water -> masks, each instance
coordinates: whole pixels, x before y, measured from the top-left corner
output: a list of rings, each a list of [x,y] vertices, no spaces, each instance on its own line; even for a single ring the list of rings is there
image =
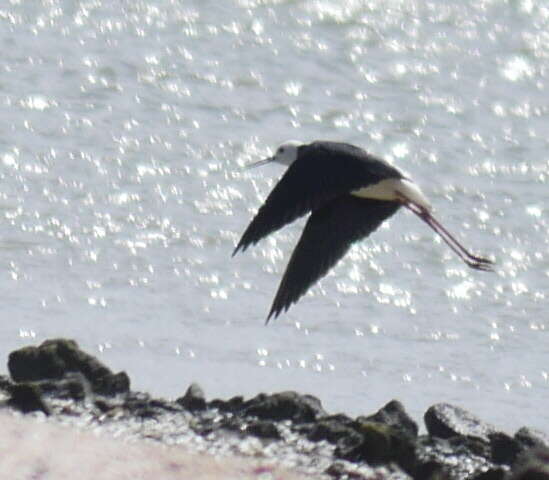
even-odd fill
[[[549,282],[548,107],[549,11],[542,0],[506,1],[229,1],[219,2],[46,0],[31,2],[13,0],[0,6],[0,83],[0,225],[1,359],[16,347],[56,336],[71,337],[114,368],[128,371],[136,387],[174,398],[196,379],[210,397],[294,389],[320,396],[329,412],[370,413],[392,398],[399,398],[418,421],[428,406],[439,401],[455,402],[510,432],[525,424],[549,431],[548,396],[547,286]],[[264,320],[303,221],[291,225],[235,258],[229,256],[251,217],[284,170],[274,165],[246,172],[241,166],[271,153],[279,143],[290,138],[339,140],[354,143],[397,164],[417,181],[434,204],[437,216],[471,249],[497,258],[496,274],[468,270],[416,217],[401,211],[369,239],[356,245],[329,275],[285,315],[265,328]]]

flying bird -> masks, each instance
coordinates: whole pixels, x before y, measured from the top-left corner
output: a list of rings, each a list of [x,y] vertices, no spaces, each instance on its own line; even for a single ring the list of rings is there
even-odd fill
[[[325,275],[346,253],[352,244],[368,236],[402,206],[412,211],[437,233],[448,246],[470,267],[477,270],[492,271],[493,261],[472,254],[432,216],[431,205],[419,187],[395,167],[360,148],[347,143],[324,141],[317,141],[307,144],[296,141],[282,143],[273,156],[248,165],[252,167],[274,162],[289,166],[287,170],[268,196],[244,232],[232,254],[243,251],[266,236],[306,214],[311,213],[300,238],[291,256],[265,322],[285,311],[303,295],[314,283]]]

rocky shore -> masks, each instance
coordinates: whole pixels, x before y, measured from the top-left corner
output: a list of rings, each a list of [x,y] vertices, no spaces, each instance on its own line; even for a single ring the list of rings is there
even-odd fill
[[[352,418],[342,413],[335,414],[324,411],[320,399],[291,391],[269,394],[261,393],[253,398],[207,399],[198,384],[192,384],[181,398],[169,401],[131,390],[129,376],[124,372],[114,373],[94,357],[81,350],[73,340],[55,339],[11,352],[8,361],[9,377],[0,376],[0,415],[33,417],[35,423],[25,423],[25,428],[38,428],[39,423],[69,425],[105,438],[115,437],[133,446],[126,451],[129,456],[134,444],[171,446],[176,452],[205,454],[216,458],[215,474],[202,476],[178,465],[174,459],[166,462],[171,472],[163,478],[247,478],[268,479],[311,478],[329,479],[506,480],[549,479],[549,438],[543,433],[524,426],[511,436],[486,423],[459,407],[444,403],[431,406],[424,414],[425,434],[419,434],[419,426],[407,413],[399,401],[393,400],[373,414]],[[15,464],[7,462],[14,450],[30,447],[8,431],[18,432],[20,427],[4,420],[3,439],[0,431],[0,470],[9,478],[62,478],[47,475],[46,459],[41,459],[41,475],[29,469],[29,476],[18,476],[8,469]],[[144,458],[161,465],[162,455],[135,451],[135,462],[125,461],[120,468],[136,468]],[[50,452],[46,441],[36,448],[46,449],[48,457],[77,455],[81,442],[72,440],[70,452],[56,450]],[[214,467],[193,457],[185,459],[186,468],[191,464],[202,473]],[[145,474],[127,473],[118,477],[114,474],[94,478],[153,478]],[[247,467],[232,465],[235,457],[255,461]],[[19,453],[29,464],[37,454],[34,450]],[[103,465],[118,458],[111,454],[103,461]],[[103,443],[98,441],[96,449],[101,450]]]

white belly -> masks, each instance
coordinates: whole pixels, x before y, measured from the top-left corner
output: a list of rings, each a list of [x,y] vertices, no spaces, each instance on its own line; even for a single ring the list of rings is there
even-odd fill
[[[418,186],[410,180],[406,179],[401,179],[390,178],[381,181],[375,184],[352,191],[351,194],[363,198],[368,198],[377,200],[392,201],[400,201],[403,197],[415,204],[430,210],[431,206],[429,201]]]

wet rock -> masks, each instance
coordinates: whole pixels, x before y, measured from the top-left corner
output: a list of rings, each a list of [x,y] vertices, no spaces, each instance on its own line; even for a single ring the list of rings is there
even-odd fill
[[[392,400],[374,414],[364,419],[366,420],[381,423],[388,425],[403,431],[413,437],[417,437],[418,431],[418,424],[408,415],[403,406],[402,403],[396,400]]]
[[[190,385],[185,394],[175,401],[156,399],[144,393],[129,391],[129,380],[124,372],[116,375],[90,355],[80,351],[76,343],[69,340],[50,340],[38,346],[21,349],[10,355],[9,370],[16,383],[0,375],[0,401],[21,411],[40,411],[77,422],[80,415],[84,421],[137,435],[169,443],[191,438],[200,445],[234,449],[239,444],[247,445],[244,450],[256,452],[269,442],[278,441],[269,448],[269,453],[296,450],[288,455],[306,455],[312,458],[309,465],[321,465],[318,470],[340,480],[403,479],[412,477],[416,480],[506,480],[509,467],[513,468],[514,480],[549,479],[547,467],[549,453],[544,450],[525,463],[522,459],[531,448],[546,445],[547,438],[541,433],[524,428],[511,437],[486,424],[462,409],[446,404],[435,405],[426,412],[425,421],[430,435],[418,435],[418,426],[409,416],[400,402],[393,400],[372,415],[353,419],[343,414],[327,415],[318,399],[291,391],[272,394],[260,394],[246,401],[241,395],[225,400],[217,399],[207,402],[202,389],[196,384]],[[245,442],[251,437],[257,437],[263,441]]]
[[[244,396],[235,396],[228,400],[215,399],[208,403],[208,408],[215,408],[222,412],[229,412],[234,413],[242,410],[244,402]]]
[[[45,415],[50,415],[50,410],[42,397],[39,387],[32,383],[23,383],[14,385],[10,388],[11,392],[11,395],[8,401],[8,405],[24,413],[27,413],[35,411],[42,411]]]
[[[514,466],[510,480],[549,480],[549,449],[546,447],[534,447],[524,452]]]
[[[335,462],[329,466],[325,471],[325,473],[332,477],[336,479],[340,479],[348,474],[348,472],[345,466],[342,462]]]
[[[8,377],[4,375],[0,375],[0,391],[7,393],[9,393],[9,390],[12,385],[11,381]]]
[[[126,415],[143,419],[156,419],[166,413],[166,412],[183,411],[182,407],[175,403],[157,399],[152,399],[148,394],[139,392],[132,392],[125,397],[121,406]]]
[[[516,439],[502,432],[489,434],[490,445],[491,449],[491,459],[494,463],[498,464],[513,465],[518,456],[524,449]]]
[[[87,396],[91,394],[91,386],[84,376],[78,373],[68,373],[64,378],[57,380],[44,380],[35,382],[31,382],[38,387],[43,395],[49,396],[61,399],[70,399],[76,401],[84,400]]]
[[[11,353],[8,360],[8,368],[12,379],[16,382],[26,382],[62,378],[66,373],[79,372],[90,382],[93,392],[109,396],[128,392],[130,384],[129,378],[125,372],[114,374],[94,357],[80,350],[76,342],[72,340],[57,339],[44,341],[39,347],[30,346],[22,348]]]
[[[110,402],[106,401],[104,397],[99,399],[95,400],[94,405],[101,413],[105,413],[110,411],[114,409],[115,405],[111,404]]]
[[[301,395],[293,391],[287,391],[270,395],[264,394],[260,394],[243,404],[241,412],[246,416],[253,416],[260,419],[277,421],[286,420],[290,420],[295,423],[305,423],[314,421],[319,416],[325,415],[325,411],[322,408],[320,400],[310,395]]]
[[[352,435],[355,431],[353,428],[354,420],[342,414],[337,414],[339,415],[327,416],[319,419],[318,421],[304,425],[298,429],[299,432],[305,434],[308,440],[317,442],[320,441],[325,440],[333,444],[335,444],[343,437]]]
[[[489,424],[481,420],[469,412],[459,407],[444,403],[433,405],[428,409],[424,416],[425,423],[428,433],[432,436],[446,439],[458,435],[479,437],[489,442],[489,435],[497,432],[495,428]]]
[[[349,467],[342,462],[335,462],[326,469],[324,473],[337,480],[368,480],[381,478],[377,476],[374,477],[369,475],[367,476],[363,475],[360,473],[350,469]]]
[[[549,437],[542,432],[537,430],[525,427],[523,427],[515,433],[514,438],[524,450],[525,449],[535,447],[549,447]]]
[[[507,478],[507,471],[501,468],[497,468],[495,469],[490,469],[478,474],[478,475],[474,476],[471,480],[503,480]]]
[[[447,439],[448,444],[457,456],[463,456],[474,455],[489,460],[491,457],[491,448],[489,442],[479,437],[462,435],[460,436],[455,436]]]
[[[177,403],[182,406],[189,411],[193,412],[205,410],[207,406],[204,392],[202,388],[196,383],[192,383],[188,388],[185,394],[181,397],[176,400],[176,404]]]
[[[365,461],[372,466],[394,462],[408,472],[413,471],[416,465],[415,443],[412,437],[391,426],[377,422],[361,421],[356,421],[354,426],[355,434],[344,437],[338,442],[334,455],[339,458],[354,462]]]
[[[254,421],[247,425],[245,429],[245,433],[256,437],[264,439],[279,440],[282,438],[278,429],[273,422],[265,421]]]
[[[93,390],[95,393],[107,396],[113,396],[121,393],[125,393],[129,392],[130,380],[126,372],[123,371],[115,374],[109,372],[103,375],[98,372],[98,376],[90,380]]]
[[[497,467],[490,459],[491,452],[489,443],[477,437],[467,436],[455,436],[448,439],[426,435],[420,435],[416,441],[416,453],[418,458],[416,471],[429,470],[434,470],[445,474],[454,479],[471,479],[483,472]],[[425,478],[419,474],[414,474],[414,478],[420,479]]]
[[[418,463],[413,473],[413,478],[419,480],[453,480],[451,475],[448,472],[444,465],[436,461],[430,461]]]
[[[241,418],[233,416],[218,419],[212,416],[201,416],[194,416],[190,421],[189,424],[193,431],[199,435],[203,436],[207,436],[213,433],[224,432],[233,433],[241,437],[245,432],[247,425]]]

